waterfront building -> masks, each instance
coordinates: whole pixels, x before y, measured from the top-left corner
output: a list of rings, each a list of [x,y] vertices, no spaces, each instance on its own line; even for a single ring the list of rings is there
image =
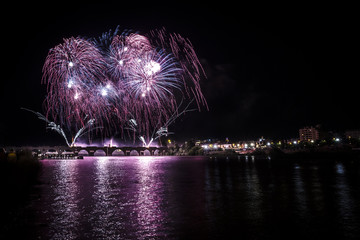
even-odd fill
[[[319,131],[315,128],[311,126],[312,127],[305,127],[301,129],[299,129],[299,137],[300,141],[315,141],[319,139]]]

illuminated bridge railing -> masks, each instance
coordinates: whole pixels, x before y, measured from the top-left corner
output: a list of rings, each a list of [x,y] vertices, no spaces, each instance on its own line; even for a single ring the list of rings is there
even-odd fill
[[[59,146],[51,147],[50,146],[36,147],[27,146],[25,147],[7,147],[5,150],[8,152],[16,152],[26,150],[30,150],[35,155],[42,156],[57,157],[82,156],[80,155],[87,156],[146,156],[167,155],[167,147],[125,147],[127,146],[119,147],[98,147],[94,146],[80,147],[76,147],[68,148],[63,146]]]

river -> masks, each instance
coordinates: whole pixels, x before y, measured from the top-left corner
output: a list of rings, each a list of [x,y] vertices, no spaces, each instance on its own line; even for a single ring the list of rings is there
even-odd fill
[[[317,162],[293,161],[279,163],[272,160],[258,160],[250,158],[222,159],[203,157],[143,157],[86,157],[80,160],[42,160],[41,184],[37,187],[38,197],[33,199],[27,209],[31,214],[32,221],[28,236],[34,239],[218,239],[322,239],[326,238],[339,239],[360,239],[360,171],[358,162],[333,160]]]

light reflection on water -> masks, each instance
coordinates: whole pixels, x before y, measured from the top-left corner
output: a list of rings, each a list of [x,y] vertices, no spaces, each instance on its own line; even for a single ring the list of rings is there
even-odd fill
[[[359,164],[352,163],[332,162],[323,164],[305,163],[295,163],[279,164],[274,161],[250,159],[212,159],[197,157],[148,157],[87,157],[82,160],[44,160],[41,190],[41,198],[33,206],[37,221],[33,231],[43,239],[238,239],[239,232],[244,239],[281,237],[288,238],[324,237],[351,238],[355,239],[359,236],[360,212],[360,199]]]
[[[78,195],[79,191],[79,186],[77,185],[78,169],[78,161],[61,161],[56,169],[53,175],[53,179],[55,184],[51,186],[52,196],[54,197],[53,202],[51,202],[52,218],[49,226],[51,235],[53,239],[63,239],[64,235],[68,239],[76,239],[77,237],[76,230],[79,226],[79,220],[80,216]]]
[[[112,175],[110,171],[111,166],[108,157],[104,157],[98,159],[95,163],[95,181],[94,185],[95,189],[92,197],[94,201],[94,207],[92,212],[90,216],[90,220],[94,233],[94,237],[98,239],[104,239],[111,235],[111,239],[120,239],[120,236],[116,235],[116,230],[122,228],[121,221],[117,221],[116,218],[120,216],[117,215],[117,210],[121,210],[123,206],[117,206],[116,201],[116,192],[111,187],[111,183],[115,184],[116,179],[111,179]]]
[[[307,213],[307,208],[308,210],[307,202],[306,198],[307,192],[305,192],[305,188],[303,180],[303,178],[301,175],[301,167],[297,164],[295,164],[294,167],[294,174],[293,178],[294,186],[294,190],[296,198],[295,200],[296,202],[297,210],[299,213],[299,215],[302,219]]]
[[[164,183],[161,178],[161,173],[154,169],[156,164],[156,158],[149,156],[139,158],[137,166],[138,167],[139,177],[138,192],[136,198],[137,199],[135,209],[137,217],[138,225],[140,228],[137,234],[137,239],[149,239],[155,236],[165,228],[166,212],[162,207],[162,197],[159,193],[163,191],[164,187],[163,185]]]

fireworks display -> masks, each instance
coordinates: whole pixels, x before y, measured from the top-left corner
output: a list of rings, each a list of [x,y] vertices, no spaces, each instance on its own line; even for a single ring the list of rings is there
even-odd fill
[[[98,38],[90,39],[75,37],[64,39],[62,43],[49,50],[43,69],[43,77],[42,82],[47,84],[47,90],[48,94],[45,100],[46,116],[71,132],[77,132],[88,124],[82,119],[94,119],[91,125],[100,126],[105,134],[110,135],[115,131],[123,132],[130,129],[144,142],[146,137],[149,141],[153,134],[161,129],[167,129],[169,120],[173,121],[174,117],[184,113],[186,109],[179,110],[183,102],[194,103],[199,110],[203,107],[208,108],[200,87],[200,80],[205,74],[190,41],[177,34],[169,34],[164,29],[152,31],[148,34],[143,35],[135,32],[127,31],[119,34],[118,27],[114,32],[110,31]]]

